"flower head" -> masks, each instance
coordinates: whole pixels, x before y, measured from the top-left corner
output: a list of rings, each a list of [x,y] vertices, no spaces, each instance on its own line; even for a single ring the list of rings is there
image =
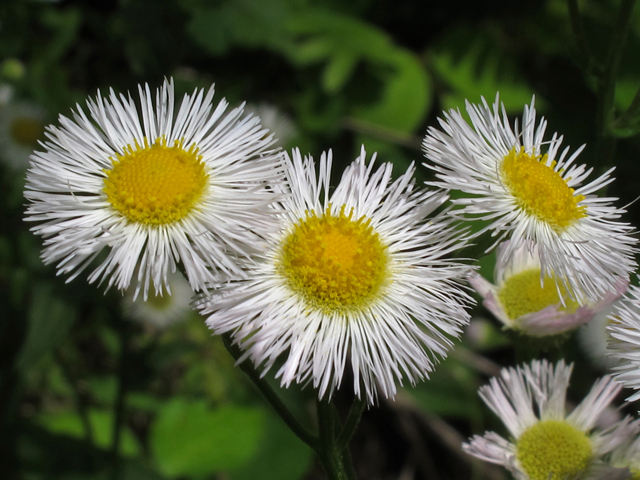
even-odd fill
[[[603,431],[594,428],[600,416],[619,391],[621,387],[609,377],[604,377],[597,381],[582,402],[567,416],[565,399],[572,368],[561,361],[554,366],[544,360],[520,367],[503,369],[499,377],[491,379],[490,383],[480,389],[480,396],[489,407],[504,422],[512,440],[507,440],[493,432],[488,432],[483,436],[476,436],[462,446],[466,452],[483,460],[504,466],[519,480],[563,480],[589,474],[590,470],[601,465],[601,457],[623,443],[638,431],[638,422],[632,422],[628,417]]]
[[[90,283],[99,279],[124,291],[136,279],[135,296],[142,289],[145,299],[151,283],[156,291],[162,291],[167,282],[167,275],[181,262],[192,288],[197,290],[218,279],[218,272],[242,274],[236,258],[250,254],[256,232],[270,228],[269,205],[275,198],[272,188],[265,184],[281,181],[281,155],[268,149],[272,139],[254,117],[242,117],[242,107],[225,114],[227,104],[223,99],[216,108],[212,103],[214,91],[197,90],[191,95],[185,95],[179,106],[175,107],[173,82],[166,80],[154,97],[148,86],[139,86],[140,108],[131,98],[111,92],[107,100],[101,96],[88,101],[89,117],[79,106],[72,119],[60,116],[60,127],[48,126],[44,152],[33,153],[24,196],[30,201],[26,220],[41,222],[31,229],[44,238],[43,260],[47,263],[58,262],[58,273],[71,273],[70,281],[87,267],[106,246],[109,250],[89,277]]]
[[[620,280],[615,291],[607,293],[594,304],[585,300],[580,303],[571,297],[583,297],[568,295],[562,282],[556,282],[556,278],[547,276],[541,277],[541,266],[537,247],[528,242],[515,251],[509,259],[506,254],[510,242],[506,241],[498,246],[495,270],[495,286],[476,273],[472,273],[468,280],[484,299],[484,304],[506,327],[531,336],[542,336],[559,334],[576,328],[588,322],[599,312],[611,304],[626,290],[627,282]]]
[[[29,164],[29,157],[33,150],[44,136],[45,122],[46,113],[45,109],[36,103],[10,98],[4,103],[0,104],[0,155],[4,163],[14,170],[23,175]]]
[[[624,211],[612,205],[613,198],[599,198],[593,193],[611,182],[611,170],[589,183],[583,184],[593,169],[574,163],[582,147],[568,157],[569,148],[560,151],[562,139],[555,133],[549,141],[543,141],[546,125],[544,118],[536,127],[534,103],[524,109],[521,131],[517,121],[513,130],[497,97],[492,111],[484,99],[482,105],[467,104],[471,127],[458,111],[451,111],[440,121],[443,132],[431,127],[423,143],[426,155],[434,163],[425,165],[435,170],[438,179],[433,185],[462,191],[471,197],[452,200],[461,207],[459,214],[490,221],[488,228],[500,239],[511,238],[506,254],[509,258],[514,251],[531,241],[537,246],[542,270],[547,277],[554,275],[570,295],[586,297],[595,303],[607,293],[616,289],[620,280],[626,280],[636,265],[633,259],[635,239],[629,236],[633,229],[630,225],[617,221]]]
[[[640,390],[640,287],[632,285],[624,299],[618,303],[609,317],[610,322],[607,328],[611,338],[608,350],[611,357],[618,362],[614,370],[614,377],[626,387],[636,390]],[[640,399],[640,391],[631,396],[626,400],[633,401]]]
[[[123,299],[123,311],[128,317],[158,329],[163,329],[183,320],[191,313],[191,299],[193,292],[188,283],[180,272],[172,272],[167,277],[167,287],[161,292],[157,292],[151,287],[151,292],[146,300],[139,296],[134,298],[135,288],[131,288]]]
[[[405,378],[412,382],[427,377],[438,357],[442,358],[469,319],[464,308],[471,300],[458,284],[471,269],[462,263],[447,259],[447,255],[466,245],[466,238],[444,214],[427,217],[447,200],[447,194],[441,191],[423,191],[414,189],[413,166],[395,181],[391,179],[392,165],[384,164],[374,171],[374,159],[366,163],[364,149],[359,158],[346,169],[339,184],[330,195],[329,189],[332,155],[322,154],[318,177],[312,158],[301,159],[299,151],[294,151],[288,170],[291,192],[280,205],[279,231],[268,239],[254,265],[247,266],[246,279],[226,284],[204,297],[198,307],[207,318],[207,323],[218,335],[230,332],[253,362],[268,371],[281,356],[283,362],[276,375],[283,385],[311,382],[322,398],[341,385],[345,370],[352,370],[355,394],[373,403],[379,391],[386,397],[394,397],[397,383]]]

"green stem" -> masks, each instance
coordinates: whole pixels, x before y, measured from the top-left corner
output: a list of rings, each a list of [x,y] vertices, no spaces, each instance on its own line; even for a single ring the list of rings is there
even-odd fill
[[[572,32],[576,48],[577,60],[590,81],[593,77],[600,77],[602,73],[595,61],[593,56],[585,33],[581,15],[580,14],[577,0],[568,0],[569,17],[571,24]]]
[[[115,401],[114,410],[114,415],[110,456],[112,460],[111,479],[115,480],[121,477],[121,472],[120,449],[124,419],[125,401],[127,390],[127,367],[129,355],[129,337],[128,326],[123,319],[119,319],[118,326],[118,331],[120,342],[120,358],[118,374],[118,388]]]
[[[84,397],[80,391],[79,383],[71,371],[64,356],[60,351],[55,354],[55,358],[60,368],[62,373],[67,382],[72,388],[77,411],[83,425],[85,436],[85,440],[93,450],[95,443],[93,430],[89,416],[87,403]]]
[[[348,415],[343,427],[337,439],[338,448],[342,451],[346,450],[351,439],[360,421],[363,412],[366,406],[366,401],[360,398],[355,397]]]
[[[598,112],[598,143],[597,160],[605,159],[607,165],[612,163],[615,149],[615,138],[611,135],[614,124],[615,106],[615,86],[624,47],[632,19],[632,12],[636,0],[622,0],[613,29],[603,77],[598,92],[599,107]]]
[[[339,448],[336,438],[336,431],[337,417],[333,405],[327,400],[317,400],[316,403],[320,442],[319,449],[317,453],[329,480],[353,480],[353,468],[349,467],[345,467],[345,463],[350,463],[350,456],[344,454],[344,450]]]
[[[258,373],[249,361],[243,361],[238,366],[250,379],[259,390],[271,406],[292,431],[305,443],[314,450],[318,452],[318,439],[307,430],[293,415],[287,408],[279,397],[275,392]],[[239,346],[233,343],[229,335],[222,335],[224,345],[236,361],[241,357],[242,352]]]

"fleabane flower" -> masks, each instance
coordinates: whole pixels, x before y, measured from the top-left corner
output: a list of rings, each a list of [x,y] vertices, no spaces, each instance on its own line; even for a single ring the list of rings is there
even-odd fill
[[[636,264],[633,258],[636,240],[628,235],[634,230],[631,226],[618,220],[624,211],[611,204],[616,198],[600,198],[593,193],[613,181],[610,170],[589,183],[585,183],[592,170],[575,162],[581,148],[569,156],[569,148],[561,149],[562,136],[554,134],[550,140],[544,140],[546,121],[542,118],[537,126],[534,102],[524,108],[521,129],[517,122],[512,130],[504,108],[497,97],[492,110],[483,98],[482,105],[465,104],[471,122],[470,126],[459,111],[450,110],[440,122],[442,129],[430,128],[423,144],[425,154],[432,163],[424,164],[436,172],[437,181],[431,182],[435,186],[462,191],[470,197],[451,200],[462,208],[457,213],[471,219],[481,219],[489,222],[487,228],[500,240],[509,238],[507,257],[531,240],[537,245],[542,271],[548,276],[555,275],[570,295],[588,298],[592,302],[597,302],[610,291],[615,291],[620,280],[626,280]]]
[[[396,180],[392,182],[392,165],[387,163],[374,170],[374,158],[366,162],[364,148],[361,154],[345,171],[339,184],[331,194],[329,188],[332,154],[321,156],[318,175],[312,158],[303,159],[297,149],[288,163],[288,175],[291,192],[280,205],[279,231],[267,239],[262,252],[246,270],[247,279],[231,282],[210,293],[197,305],[216,334],[230,333],[251,361],[266,373],[280,357],[282,363],[276,374],[285,388],[293,382],[312,383],[320,398],[328,397],[341,383],[346,369],[352,370],[354,394],[374,404],[378,394],[393,398],[398,384],[407,379],[412,383],[427,377],[440,357],[444,356],[469,319],[465,308],[471,300],[460,284],[471,267],[446,257],[466,245],[466,233],[459,231],[447,214],[429,216],[449,198],[444,191],[425,191],[414,188],[413,165]]]
[[[475,272],[470,275],[469,282],[483,298],[485,307],[490,311],[504,324],[505,328],[512,329],[524,334],[538,337],[558,334],[572,330],[588,322],[598,313],[607,307],[625,292],[628,283],[620,278],[615,290],[606,294],[595,303],[584,300],[580,303],[572,298],[582,298],[582,296],[568,294],[563,282],[558,282],[555,276],[542,276],[540,260],[537,247],[529,241],[513,252],[511,257],[507,256],[510,240],[498,245],[494,275],[494,285]]]
[[[26,220],[40,222],[32,230],[44,238],[43,259],[45,263],[58,263],[58,273],[70,273],[70,281],[89,265],[106,246],[108,252],[89,276],[89,282],[99,281],[123,290],[135,283],[135,297],[141,289],[146,299],[151,283],[156,291],[163,291],[169,274],[181,263],[193,290],[220,279],[218,273],[241,275],[237,259],[249,255],[257,233],[271,225],[269,204],[276,198],[269,184],[281,181],[282,171],[281,154],[269,149],[272,139],[256,117],[242,117],[242,107],[225,114],[228,103],[223,99],[216,107],[212,103],[214,90],[197,90],[183,98],[179,106],[175,106],[173,81],[166,81],[153,96],[148,86],[139,86],[140,108],[130,96],[118,95],[111,89],[108,99],[101,96],[87,101],[89,116],[79,106],[72,119],[60,115],[59,126],[48,126],[44,152],[34,152],[27,175],[25,196],[29,201]]]
[[[0,103],[0,157],[7,166],[23,175],[29,164],[29,157],[33,150],[38,145],[38,141],[44,137],[46,111],[43,107],[34,102],[10,98],[4,103]]]
[[[617,304],[609,317],[610,322],[607,327],[610,337],[608,348],[609,355],[618,363],[613,369],[615,378],[626,387],[635,390],[640,390],[640,290],[638,286],[632,285],[623,300]],[[630,396],[627,400],[634,401],[640,399],[640,391]]]
[[[150,326],[159,330],[164,329],[187,318],[189,314],[193,314],[191,307],[193,292],[188,282],[180,272],[172,272],[167,277],[167,287],[162,291],[155,291],[152,286],[146,300],[139,296],[134,298],[135,288],[131,288],[125,295],[122,302],[123,311],[127,317]]]
[[[599,474],[603,463],[602,457],[626,441],[638,432],[638,424],[627,417],[605,430],[594,428],[599,418],[620,390],[621,386],[607,376],[598,379],[584,400],[567,416],[565,402],[572,366],[560,361],[555,366],[544,360],[514,368],[505,368],[485,386],[481,387],[479,393],[484,402],[504,423],[510,435],[509,441],[494,432],[488,432],[483,436],[476,436],[462,446],[466,452],[485,461],[504,466],[519,480],[559,480],[591,478],[592,474]]]

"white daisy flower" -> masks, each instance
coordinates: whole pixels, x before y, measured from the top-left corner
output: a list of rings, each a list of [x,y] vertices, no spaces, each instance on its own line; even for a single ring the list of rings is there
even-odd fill
[[[562,480],[578,478],[588,478],[601,471],[601,457],[620,445],[638,432],[639,426],[628,417],[606,430],[594,429],[599,418],[618,393],[621,387],[609,377],[599,379],[581,403],[567,416],[565,399],[572,368],[561,361],[555,366],[544,360],[514,368],[506,368],[479,391],[481,397],[491,410],[502,420],[509,432],[511,440],[507,440],[494,432],[486,432],[484,436],[476,436],[462,446],[466,452],[485,461],[504,466],[519,480]]]
[[[607,307],[625,292],[628,284],[625,280],[619,280],[615,291],[609,292],[594,303],[587,301],[579,302],[571,298],[583,296],[570,295],[560,281],[556,283],[556,276],[541,278],[541,264],[537,247],[529,241],[525,241],[523,245],[514,251],[511,257],[507,256],[510,240],[498,245],[494,274],[495,284],[490,283],[477,273],[472,273],[468,279],[471,284],[484,299],[483,303],[506,327],[531,336],[541,336],[554,335],[572,330],[588,322],[598,313]]]
[[[529,107],[525,106],[521,130],[517,122],[513,130],[497,96],[492,110],[484,99],[482,105],[467,104],[466,108],[471,121],[470,126],[459,111],[450,110],[440,122],[443,131],[430,128],[423,144],[426,156],[434,163],[425,165],[435,170],[438,180],[430,183],[443,188],[460,190],[472,197],[452,200],[463,208],[459,212],[469,218],[490,221],[487,229],[500,239],[511,238],[505,254],[509,256],[529,240],[537,244],[542,270],[546,276],[556,275],[556,279],[564,284],[570,294],[583,295],[595,303],[608,292],[615,290],[620,280],[626,280],[636,266],[633,256],[636,240],[628,235],[634,230],[630,225],[618,221],[624,210],[613,206],[614,198],[600,198],[593,194],[614,180],[610,176],[612,169],[596,179],[583,185],[592,170],[574,163],[582,147],[568,157],[568,147],[560,151],[562,137],[554,134],[550,140],[543,141],[547,122],[542,118],[537,126],[533,99]]]
[[[11,98],[5,103],[0,104],[0,156],[5,164],[14,170],[19,172],[23,175],[29,164],[29,156],[38,145],[38,141],[44,138],[46,113],[45,109],[36,103]]]
[[[444,191],[423,191],[414,189],[413,165],[397,181],[392,181],[392,164],[384,164],[374,171],[374,158],[366,163],[364,148],[361,154],[345,171],[337,188],[329,194],[332,153],[322,155],[317,177],[313,158],[302,159],[298,150],[293,152],[293,161],[288,164],[291,193],[281,205],[279,232],[268,239],[262,254],[247,271],[248,279],[230,283],[213,292],[198,305],[214,332],[220,334],[230,332],[256,366],[262,366],[265,374],[281,356],[284,360],[276,374],[285,388],[293,382],[313,384],[322,399],[341,385],[345,369],[352,370],[355,394],[373,404],[379,391],[386,397],[394,397],[397,386],[405,378],[412,383],[428,377],[438,359],[444,356],[469,319],[464,307],[472,301],[458,283],[470,272],[470,267],[446,257],[466,245],[466,234],[456,229],[448,214],[427,217],[449,198]]]
[[[135,289],[129,289],[122,302],[125,315],[132,319],[145,323],[159,329],[163,329],[183,320],[191,313],[191,300],[193,292],[187,281],[181,273],[175,272],[167,275],[167,287],[161,292],[155,291],[152,285],[150,294],[145,301],[141,296],[134,297]]]
[[[154,97],[148,86],[139,87],[140,109],[130,96],[118,95],[112,90],[107,100],[101,96],[87,101],[90,117],[79,106],[72,119],[60,116],[60,127],[48,126],[45,152],[35,152],[27,176],[25,197],[30,201],[26,220],[42,222],[31,230],[44,238],[43,259],[45,263],[58,262],[58,273],[71,273],[70,281],[90,264],[105,247],[110,247],[107,255],[100,258],[100,265],[89,275],[89,283],[99,280],[123,290],[136,283],[135,296],[142,289],[146,299],[151,282],[156,291],[163,291],[167,276],[181,262],[193,290],[202,289],[207,283],[218,281],[217,271],[237,275],[242,274],[236,258],[248,255],[255,240],[254,232],[270,228],[270,204],[275,197],[267,183],[280,181],[282,176],[281,153],[269,150],[272,139],[256,117],[242,117],[242,107],[223,115],[228,105],[224,99],[215,108],[212,102],[214,91],[197,90],[191,95],[185,95],[180,105],[175,108],[173,81],[165,81]]]
[[[245,111],[253,114],[259,117],[263,126],[273,133],[279,144],[285,146],[298,135],[297,127],[290,117],[276,106],[265,102],[255,104],[246,104]]]
[[[640,390],[640,291],[639,287],[632,285],[623,301],[619,302],[609,317],[610,322],[607,328],[611,338],[608,347],[609,354],[618,364],[613,368],[615,378],[626,387],[635,390]],[[628,397],[627,401],[635,401],[640,399],[640,391]]]

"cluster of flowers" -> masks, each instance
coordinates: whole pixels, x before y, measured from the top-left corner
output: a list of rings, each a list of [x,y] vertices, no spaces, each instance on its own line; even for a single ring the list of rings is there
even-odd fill
[[[399,382],[425,379],[468,322],[471,299],[464,286],[467,278],[485,299],[485,304],[507,327],[536,336],[554,335],[577,327],[626,291],[630,273],[635,269],[633,227],[618,220],[623,211],[593,193],[612,181],[609,171],[587,184],[591,170],[575,163],[578,153],[560,152],[561,136],[544,142],[545,120],[536,125],[534,105],[525,108],[521,128],[511,126],[497,99],[495,105],[467,105],[471,126],[457,110],[445,115],[440,130],[430,128],[423,147],[437,178],[425,189],[415,186],[413,164],[394,181],[391,163],[375,166],[375,155],[368,161],[364,150],[345,170],[338,185],[331,189],[332,153],[322,154],[318,164],[295,149],[290,155],[274,147],[272,135],[240,107],[227,112],[227,102],[213,103],[214,90],[197,90],[176,105],[173,83],[167,80],[154,96],[148,86],[139,88],[139,105],[129,96],[111,93],[88,101],[89,116],[80,108],[47,129],[44,151],[33,153],[26,180],[27,220],[37,222],[32,231],[44,238],[43,260],[73,278],[95,262],[87,280],[132,291],[134,299],[171,291],[170,275],[183,270],[195,298],[193,304],[216,334],[227,334],[245,351],[241,361],[251,361],[265,373],[275,366],[282,385],[310,382],[321,397],[330,397],[349,370],[355,395],[373,404],[379,394],[393,399]],[[625,419],[608,431],[588,435],[619,388],[608,378],[601,380],[581,405],[565,418],[564,399],[571,367],[535,362],[528,367],[507,370],[481,393],[488,405],[503,418],[516,443],[510,443],[494,434],[475,438],[465,447],[470,454],[507,466],[521,478],[558,479],[604,465],[606,455],[619,464],[637,456],[640,422]],[[640,389],[640,297],[634,288],[611,328],[620,357],[627,361],[618,378]],[[495,286],[476,275],[471,265],[454,257],[473,237],[491,231],[498,249]],[[464,220],[483,220],[486,227],[472,234]],[[563,447],[540,453],[540,443],[562,442]],[[450,189],[464,192],[446,207]]]

